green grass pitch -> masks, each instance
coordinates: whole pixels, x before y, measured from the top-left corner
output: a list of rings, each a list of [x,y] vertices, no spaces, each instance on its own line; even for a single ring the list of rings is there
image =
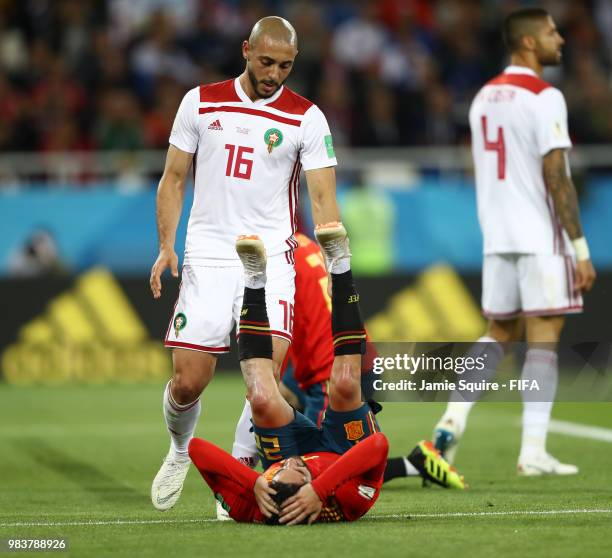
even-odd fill
[[[471,485],[465,492],[421,488],[419,480],[399,479],[386,486],[370,514],[357,523],[277,528],[214,521],[214,498],[195,470],[190,471],[180,502],[166,514],[154,511],[149,500],[149,487],[168,446],[161,410],[162,385],[34,388],[13,388],[0,383],[0,538],[68,537],[71,556],[172,556],[180,558],[190,556],[369,556],[448,556],[587,557],[612,555],[612,487],[611,483],[612,443],[551,433],[548,447],[555,456],[580,465],[581,475],[567,478],[518,478],[514,472],[520,437],[520,405],[489,403],[476,405],[456,463]],[[229,449],[243,400],[242,379],[236,374],[218,374],[204,397],[203,413],[196,433]],[[417,440],[428,436],[443,407],[439,404],[386,404],[379,421],[390,439],[392,454],[406,454]],[[612,429],[612,404],[567,404],[557,404],[553,417]]]

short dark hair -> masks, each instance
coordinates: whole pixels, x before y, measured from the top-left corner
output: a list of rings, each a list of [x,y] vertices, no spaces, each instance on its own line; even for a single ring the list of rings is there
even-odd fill
[[[289,498],[298,492],[298,490],[304,485],[300,484],[290,483],[285,483],[278,481],[272,481],[270,485],[276,492],[276,494],[271,496],[272,498],[279,508]],[[279,518],[278,514],[273,514],[271,518],[266,518],[266,524],[271,525],[279,525]]]
[[[514,52],[520,49],[522,37],[533,31],[533,24],[539,20],[549,17],[549,13],[545,9],[539,8],[525,8],[510,13],[505,19],[503,25],[503,40],[506,47],[510,52]]]

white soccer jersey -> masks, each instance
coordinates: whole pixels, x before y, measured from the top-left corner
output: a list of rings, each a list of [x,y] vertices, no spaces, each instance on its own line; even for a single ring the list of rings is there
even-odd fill
[[[331,136],[326,119],[317,106],[285,87],[281,87],[272,98],[252,102],[240,86],[239,79],[195,87],[185,95],[178,110],[170,137],[170,143],[185,152],[194,153],[195,192],[189,220],[185,251],[185,265],[240,265],[234,247],[237,235],[257,234],[263,239],[269,257],[285,252],[288,261],[292,260],[292,250],[298,245],[293,236],[296,231],[296,215],[300,171],[327,167],[336,165]]]
[[[472,149],[475,167],[479,219],[484,239],[484,253],[570,254],[569,241],[554,212],[554,207],[543,178],[543,157],[553,149],[571,147],[567,124],[567,110],[562,93],[540,78],[531,69],[511,65],[500,75],[487,83],[480,91],[472,103],[469,116],[472,135]]]

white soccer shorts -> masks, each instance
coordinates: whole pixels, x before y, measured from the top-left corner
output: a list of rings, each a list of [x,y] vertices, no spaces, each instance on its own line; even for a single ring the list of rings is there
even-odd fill
[[[488,318],[502,320],[522,316],[535,316],[560,315],[581,312],[583,307],[581,293],[573,291],[574,281],[574,262],[572,256],[532,254],[490,254],[484,256],[482,280],[482,306],[484,315]]]
[[[196,350],[215,354],[229,352],[231,332],[239,321],[243,298],[244,282],[244,272],[242,267],[216,267],[184,266],[182,270],[182,280],[178,298],[169,324],[164,343],[166,347]],[[272,335],[291,341],[295,284],[295,273],[293,265],[288,263],[284,254],[268,258],[267,269],[266,302]]]

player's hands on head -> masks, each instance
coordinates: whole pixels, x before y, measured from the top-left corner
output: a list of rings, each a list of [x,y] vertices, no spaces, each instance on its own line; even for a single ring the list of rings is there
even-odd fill
[[[590,291],[596,279],[596,273],[594,268],[590,259],[586,260],[577,261],[576,264],[574,282],[574,288],[578,293],[579,291],[586,292]]]
[[[315,521],[321,512],[323,504],[314,490],[311,483],[307,483],[301,487],[295,495],[289,498],[283,503],[279,521],[280,524],[293,525],[300,524],[306,521],[310,525]]]
[[[255,499],[262,514],[267,518],[269,518],[279,513],[278,507],[271,497],[277,493],[269,484],[264,476],[260,475],[257,479],[253,488]]]
[[[174,250],[162,248],[152,268],[150,278],[150,287],[154,298],[156,299],[160,298],[162,289],[161,282],[161,276],[165,270],[169,267],[173,276],[178,278],[178,257]]]

